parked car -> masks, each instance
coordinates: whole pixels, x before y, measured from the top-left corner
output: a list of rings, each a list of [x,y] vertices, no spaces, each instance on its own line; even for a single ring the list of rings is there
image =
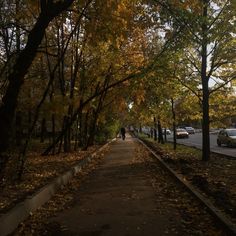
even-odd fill
[[[189,133],[184,129],[176,129],[176,138],[188,138],[189,137]]]
[[[170,129],[166,128],[163,128],[162,131],[163,134],[165,134],[165,129],[166,131],[167,136],[168,135],[172,134],[171,133]]]
[[[230,147],[236,146],[236,129],[222,129],[224,130],[220,130],[220,132],[218,134],[217,138],[217,142],[218,146],[222,146],[220,145],[224,144]]]
[[[190,134],[195,134],[195,129],[192,127],[185,127],[185,130]]]

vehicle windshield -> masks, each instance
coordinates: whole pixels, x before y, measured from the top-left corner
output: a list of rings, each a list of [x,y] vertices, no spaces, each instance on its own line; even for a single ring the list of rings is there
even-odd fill
[[[175,131],[180,132],[186,132],[186,130],[184,129],[178,129]]]
[[[228,133],[229,136],[236,136],[236,130],[229,130]]]

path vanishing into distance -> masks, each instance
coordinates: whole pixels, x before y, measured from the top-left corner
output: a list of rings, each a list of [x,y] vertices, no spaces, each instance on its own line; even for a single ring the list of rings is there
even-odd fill
[[[156,162],[152,158],[148,161],[149,169],[146,162],[142,160],[145,151],[135,138],[128,135],[125,141],[120,139],[111,143],[108,151],[105,155],[104,159],[97,169],[90,173],[82,183],[77,193],[76,199],[71,208],[67,209],[48,220],[50,226],[47,230],[47,235],[68,235],[91,236],[109,235],[116,236],[139,236],[143,235],[147,236],[176,235],[212,235],[205,232],[219,232],[210,215],[190,197],[189,193],[183,192],[183,188],[173,181],[171,177],[163,170],[155,164]],[[151,174],[154,169],[157,175]],[[191,225],[188,221],[189,216],[191,219]],[[188,206],[192,211],[187,212]]]

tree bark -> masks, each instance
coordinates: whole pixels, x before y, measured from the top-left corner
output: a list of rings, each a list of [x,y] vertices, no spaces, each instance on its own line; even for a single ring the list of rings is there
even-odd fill
[[[75,134],[74,150],[75,151],[76,151],[78,146],[78,142],[79,128],[79,116],[78,116],[76,121]]]
[[[46,120],[44,117],[41,122],[41,131],[40,138],[40,142],[43,143],[45,139],[46,131],[47,130],[46,127]]]
[[[157,126],[156,122],[156,118],[154,115],[154,140],[157,141],[157,127],[155,126]]]
[[[164,142],[167,142],[167,137],[166,128],[164,128]]]
[[[203,111],[202,130],[203,137],[202,140],[202,160],[207,162],[210,158],[210,146],[209,125],[209,89],[208,85],[209,79],[207,76],[207,48],[208,42],[207,31],[208,31],[206,19],[207,19],[208,11],[208,0],[203,0],[203,13],[202,34],[202,50],[201,55],[202,59],[201,66],[201,76],[203,92],[202,111]]]
[[[160,119],[158,116],[158,143],[162,143],[163,145],[164,141],[162,132],[161,121],[160,123]]]
[[[52,118],[51,116],[52,122],[52,143],[54,143],[56,138],[55,131],[55,114],[52,114]],[[54,156],[55,152],[55,145],[52,150],[52,153]]]
[[[142,133],[142,126],[143,125],[139,124],[139,132]]]
[[[69,152],[68,136],[69,129],[69,128],[65,130],[64,133],[64,152]],[[65,126],[66,128],[68,125],[68,116],[64,116],[63,126],[62,129],[62,133],[64,129]]]
[[[17,113],[16,111],[15,126],[16,134],[15,132],[16,137],[15,138],[17,147],[18,146],[20,146],[22,142],[22,115],[20,111],[18,111]]]
[[[176,143],[176,115],[174,105],[174,100],[175,99],[171,98],[172,111],[173,125],[173,148],[175,151],[177,146]]]
[[[91,112],[87,111],[85,117],[83,115],[83,124],[82,139],[82,144],[83,150],[87,150],[87,146],[86,143],[87,145],[88,135],[88,125],[89,113]]]

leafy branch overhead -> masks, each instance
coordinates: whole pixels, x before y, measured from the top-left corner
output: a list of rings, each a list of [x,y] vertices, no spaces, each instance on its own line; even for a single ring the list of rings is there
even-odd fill
[[[121,124],[140,126],[153,124],[153,117],[167,126],[174,122],[195,122],[199,124],[202,118],[203,124],[204,144],[209,145],[209,125],[228,121],[227,108],[234,109],[235,95],[232,90],[235,85],[235,2],[230,0],[167,1],[157,0],[152,1],[146,0],[103,0],[49,0],[33,1],[11,0],[0,2],[0,156],[0,173],[3,174],[8,162],[14,158],[8,152],[15,146],[19,156],[17,165],[21,174],[27,159],[27,150],[35,140],[46,141],[44,154],[60,152],[80,148],[85,149],[99,141],[103,141],[115,134]],[[204,161],[209,159],[209,147],[205,146],[203,156]],[[224,103],[225,107],[219,105],[219,100],[224,99],[229,101]],[[173,107],[178,115],[173,119]],[[221,116],[216,115],[220,109]],[[194,113],[190,110],[194,106]],[[109,128],[105,127],[107,121]]]

